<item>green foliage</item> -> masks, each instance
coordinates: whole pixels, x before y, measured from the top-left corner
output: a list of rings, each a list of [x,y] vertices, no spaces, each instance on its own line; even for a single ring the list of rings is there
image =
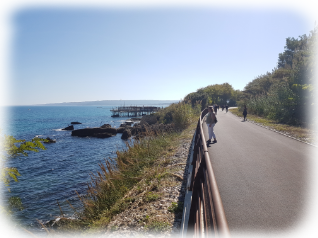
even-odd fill
[[[164,231],[168,229],[170,225],[169,224],[169,223],[161,221],[154,220],[150,222],[145,226],[145,228],[146,230],[152,232],[156,233]]]
[[[245,86],[243,93],[238,104],[241,111],[244,105],[248,107],[248,112],[256,115],[263,116],[281,123],[292,125],[308,126],[316,121],[316,118],[307,116],[309,111],[313,110],[315,106],[315,96],[316,90],[313,85],[314,81],[314,77],[316,57],[315,54],[316,44],[317,26],[308,36],[304,35],[299,37],[299,39],[291,38],[286,39],[285,51],[279,54],[278,61],[278,67],[273,69],[271,73],[268,72],[264,75],[259,76]]]
[[[145,201],[148,202],[155,201],[159,199],[160,197],[160,195],[156,193],[150,192],[149,191],[145,197]]]
[[[175,127],[178,129],[184,129],[190,125],[193,121],[197,120],[197,118],[200,114],[201,110],[199,104],[194,104],[194,107],[189,104],[183,102],[179,102],[171,105],[168,107],[161,110],[157,113],[156,113],[158,121],[165,124],[174,123]]]
[[[39,138],[35,138],[30,141],[18,140],[11,136],[4,135],[1,139],[1,150],[3,151],[1,155],[1,162],[5,162],[6,159],[10,159],[22,156],[28,156],[29,151],[37,152],[41,149],[44,150],[46,149],[40,141],[48,141],[45,139]],[[0,171],[0,178],[3,183],[8,187],[8,191],[11,192],[9,187],[11,180],[18,182],[18,176],[21,176],[17,168],[13,167],[2,167]],[[6,213],[10,213],[13,209],[22,210],[24,209],[22,205],[21,199],[18,197],[10,197],[8,203],[9,201],[9,211]],[[1,207],[1,210],[5,210],[5,209]]]
[[[208,106],[213,104],[224,105],[228,104],[230,106],[235,106],[237,101],[240,96],[241,92],[238,90],[234,90],[232,86],[231,85],[227,83],[222,83],[224,84],[217,84],[206,86],[208,87],[198,89],[197,92],[194,92],[189,94],[184,98],[184,102],[191,104],[193,107],[196,103],[200,103],[201,107],[201,111],[202,110]]]
[[[168,207],[168,211],[174,213],[184,212],[183,211],[183,202],[177,202],[179,203],[173,202],[172,202],[171,206]]]
[[[40,149],[44,150],[46,149],[42,143],[40,142],[43,141],[48,141],[45,139],[39,138],[35,138],[30,141],[20,140],[15,139],[13,136],[10,136],[4,135],[2,139],[2,143],[1,147],[4,153],[4,154],[1,155],[1,160],[5,161],[5,160],[9,158],[13,158],[23,156],[28,156],[29,151],[38,152],[39,150]],[[7,186],[9,186],[10,182],[11,178],[12,179],[16,182],[18,182],[18,176],[20,176],[20,174],[17,169],[17,168],[12,167],[8,168],[9,167],[3,167],[1,170],[1,181]]]

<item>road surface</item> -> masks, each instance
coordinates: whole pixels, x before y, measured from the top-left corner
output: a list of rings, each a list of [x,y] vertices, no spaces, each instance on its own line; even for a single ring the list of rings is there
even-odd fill
[[[306,202],[308,201],[311,159],[316,148],[312,146],[308,145],[248,122],[243,122],[241,118],[235,116],[229,112],[219,110],[217,115],[218,121],[214,129],[217,139],[217,143],[208,145],[209,153],[219,189],[229,226],[230,232],[244,232],[248,231],[255,232],[285,231],[297,224],[301,219],[306,209]],[[203,128],[206,140],[208,139],[207,127],[204,122]]]

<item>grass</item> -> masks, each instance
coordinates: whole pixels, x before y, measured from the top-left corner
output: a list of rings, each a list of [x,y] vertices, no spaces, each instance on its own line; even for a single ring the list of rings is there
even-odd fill
[[[76,225],[66,219],[61,230],[78,231],[84,233],[94,233],[106,228],[114,216],[132,207],[134,202],[149,203],[160,199],[161,195],[157,190],[168,179],[173,176],[168,170],[170,159],[175,153],[182,140],[192,138],[193,132],[197,125],[198,115],[186,105],[179,103],[166,110],[173,116],[173,121],[175,130],[158,134],[148,131],[146,135],[138,140],[127,143],[127,148],[121,151],[117,151],[117,157],[113,159],[110,158],[99,164],[100,171],[91,174],[91,181],[88,186],[88,190],[86,194],[78,196],[83,205],[83,211],[79,214],[79,218]],[[147,230],[157,232],[164,230],[169,226],[165,221],[156,221],[151,217],[147,222]],[[110,227],[111,230],[116,230],[118,227]],[[165,117],[163,113],[159,117]],[[185,118],[180,117],[184,114]]]
[[[145,201],[148,202],[155,201],[159,199],[160,197],[160,195],[156,193],[152,192],[148,192],[145,198]]]
[[[313,131],[307,128],[300,127],[298,126],[294,126],[278,123],[276,121],[272,120],[266,118],[251,114],[247,114],[247,120],[252,121],[256,123],[258,123],[273,129],[281,132],[290,136],[295,137],[303,141],[311,143],[314,143],[314,135]],[[232,108],[234,109],[229,109],[230,112],[240,117],[243,117],[242,112],[239,111],[238,108]]]
[[[174,202],[173,201],[171,205],[168,209],[168,211],[174,213],[178,213],[183,211],[183,202],[177,202],[179,203]]]
[[[158,233],[164,231],[170,227],[170,224],[166,222],[154,220],[150,222],[145,226],[145,228],[146,230],[154,233]]]

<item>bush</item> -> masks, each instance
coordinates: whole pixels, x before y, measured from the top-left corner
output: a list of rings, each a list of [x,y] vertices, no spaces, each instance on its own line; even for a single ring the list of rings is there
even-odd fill
[[[158,121],[165,124],[174,123],[175,127],[178,129],[184,129],[190,125],[193,121],[198,119],[198,115],[199,116],[201,111],[200,104],[196,104],[194,107],[190,104],[187,104],[183,102],[178,102],[180,103],[173,104],[168,107],[163,109],[159,112],[157,114]]]
[[[149,202],[158,200],[160,197],[158,194],[151,192],[150,192],[146,195],[145,200],[147,202]]]
[[[183,211],[183,202],[175,203],[177,202],[172,202],[171,206],[169,208],[168,206],[168,211],[174,213],[184,212]]]
[[[145,226],[145,232],[147,232],[154,235],[157,235],[162,233],[169,229],[170,225],[170,224],[166,222],[158,221],[155,220],[155,221],[150,222],[149,224]]]

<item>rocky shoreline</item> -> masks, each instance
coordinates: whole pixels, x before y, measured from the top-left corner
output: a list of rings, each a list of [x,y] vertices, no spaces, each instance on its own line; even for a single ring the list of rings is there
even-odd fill
[[[157,124],[157,117],[148,115],[150,116],[144,116],[141,118],[139,123],[135,120],[127,121],[122,124],[118,128],[114,128],[109,124],[105,124],[100,127],[92,128],[87,128],[72,130],[72,136],[85,137],[108,138],[114,136],[118,133],[122,133],[122,139],[126,140],[133,136],[137,139],[143,136],[150,131],[156,134],[160,132],[166,132],[174,130],[172,124],[163,125],[165,124]],[[134,119],[136,118],[131,118]]]
[[[188,162],[190,154],[190,149],[192,138],[182,139],[174,155],[169,158],[161,158],[170,161],[165,166],[166,172],[171,175],[158,186],[155,190],[151,189],[151,184],[147,187],[143,187],[145,185],[142,181],[126,194],[125,198],[132,199],[128,209],[114,217],[107,226],[105,233],[98,237],[138,237],[142,236],[153,237],[168,237],[180,235],[183,207],[183,203],[185,195],[188,170]],[[152,199],[154,200],[149,199],[149,194],[155,194],[159,197]],[[189,132],[193,135],[194,131]],[[139,190],[142,186],[142,191]]]

